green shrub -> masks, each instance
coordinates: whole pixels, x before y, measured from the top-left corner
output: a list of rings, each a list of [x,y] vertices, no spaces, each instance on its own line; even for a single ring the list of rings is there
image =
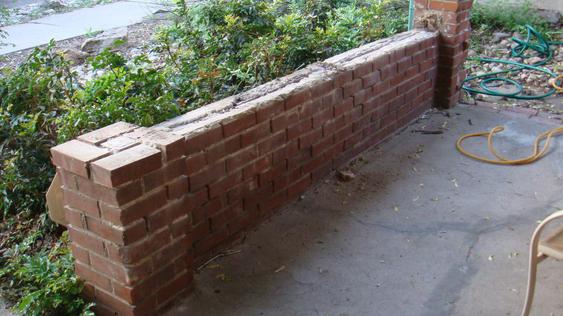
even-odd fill
[[[526,0],[516,3],[505,0],[496,0],[498,1],[475,2],[471,12],[471,23],[473,28],[488,31],[501,30],[525,32],[525,24],[531,25],[539,31],[544,32],[548,30],[549,26],[545,19],[538,15],[537,9],[533,7],[530,0]]]
[[[17,288],[21,298],[15,309],[25,315],[70,315],[94,315],[91,309],[93,305],[84,301],[80,296],[83,286],[74,273],[73,265],[74,260],[67,245],[69,241],[66,233],[62,236],[61,241],[55,243],[47,251],[48,247],[33,249],[42,236],[38,231],[26,237],[24,241],[4,254],[3,267],[0,271],[0,278],[3,282]]]
[[[53,52],[52,44],[43,50],[37,49],[14,71],[7,70],[0,78],[0,209],[3,219],[7,216],[22,213],[30,215],[44,213],[44,194],[54,173],[49,160],[49,148],[55,145],[56,131],[55,120],[62,112],[61,108],[67,103],[75,90],[76,82],[75,76],[70,70],[69,63],[60,55]]]
[[[176,95],[191,108],[231,95],[289,73],[316,61],[321,60],[371,41],[405,30],[408,8],[404,2],[394,0],[330,1],[296,0],[292,1],[224,0],[213,0],[188,7],[181,1],[177,14],[177,22],[160,34],[162,51],[168,52],[167,75]]]
[[[90,61],[94,71],[105,70],[102,74],[89,81],[82,87],[76,91],[72,98],[72,103],[64,108],[64,114],[57,120],[59,141],[62,142],[73,138],[85,132],[120,121],[124,121],[144,126],[150,126],[180,114],[180,109],[176,103],[163,73],[156,69],[151,67],[147,58],[143,55],[136,57],[128,64],[123,56],[106,50]]]

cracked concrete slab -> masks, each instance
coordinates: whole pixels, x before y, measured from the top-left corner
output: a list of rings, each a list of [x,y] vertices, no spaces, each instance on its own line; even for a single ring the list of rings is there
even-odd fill
[[[510,155],[522,155],[530,151],[529,142],[539,133],[555,125],[512,113],[498,113],[482,108],[460,106],[445,113],[434,112],[352,162],[349,167],[357,176],[351,182],[339,182],[333,175],[307,192],[301,200],[290,205],[250,234],[242,245],[234,246],[242,253],[218,259],[195,275],[195,291],[168,311],[167,315],[477,315],[518,315],[522,306],[526,282],[528,242],[537,220],[553,212],[563,198],[563,139],[559,138],[548,156],[532,165],[514,167],[487,165],[462,156],[455,149],[454,142],[460,134],[490,129],[497,125],[507,125],[507,134],[498,136],[496,143],[501,152]],[[563,308],[561,279],[563,275],[563,264],[549,260],[540,266],[538,291],[533,311],[535,315],[561,315]],[[444,134],[424,135],[413,131],[423,129],[444,129]],[[484,144],[476,140],[467,142],[468,148],[479,152]]]

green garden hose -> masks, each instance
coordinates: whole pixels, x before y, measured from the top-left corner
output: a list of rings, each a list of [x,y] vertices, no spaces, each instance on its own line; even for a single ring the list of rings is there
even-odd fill
[[[463,89],[468,92],[474,94],[481,94],[526,100],[541,99],[552,95],[560,91],[556,87],[560,87],[561,76],[557,76],[557,74],[545,68],[540,67],[550,61],[554,55],[550,45],[563,45],[563,42],[558,42],[548,41],[537,31],[531,25],[526,25],[527,31],[527,37],[525,41],[514,37],[511,38],[517,45],[511,49],[511,57],[515,57],[523,59],[533,57],[525,54],[526,50],[534,50],[544,59],[532,65],[502,59],[479,57],[467,59],[487,63],[499,63],[515,66],[505,70],[493,72],[472,76],[468,76],[463,82]],[[528,69],[545,73],[554,79],[552,84],[554,87],[544,94],[538,95],[526,95],[522,94],[523,90],[522,84],[514,80],[504,77],[499,77],[498,74],[519,72],[525,69]],[[495,89],[489,84],[493,82],[501,82],[508,83],[516,88],[512,91],[508,92],[503,92]],[[465,83],[477,79],[483,80],[479,84],[480,89],[471,87]]]

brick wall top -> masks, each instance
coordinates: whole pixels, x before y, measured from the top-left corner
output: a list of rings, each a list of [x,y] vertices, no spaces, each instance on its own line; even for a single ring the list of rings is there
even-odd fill
[[[194,137],[204,131],[215,128],[225,129],[226,121],[235,121],[249,112],[256,112],[258,119],[273,107],[275,103],[281,100],[291,103],[296,101],[287,98],[294,98],[300,89],[305,93],[318,93],[322,95],[322,91],[311,91],[311,86],[321,90],[323,80],[329,82],[346,70],[355,69],[358,65],[365,64],[365,71],[369,72],[366,67],[372,67],[374,63],[388,63],[390,55],[395,54],[409,55],[415,52],[404,52],[403,48],[407,47],[413,43],[437,37],[438,33],[422,30],[413,30],[367,44],[330,58],[324,61],[310,65],[285,77],[279,78],[238,95],[223,99],[155,126],[156,129],[187,137]]]

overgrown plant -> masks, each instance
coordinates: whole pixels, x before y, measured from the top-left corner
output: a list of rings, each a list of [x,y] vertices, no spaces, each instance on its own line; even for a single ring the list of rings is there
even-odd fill
[[[372,0],[356,1],[334,0],[317,1],[309,0],[277,1],[237,0],[213,0],[188,7],[183,1],[179,1],[176,24],[160,33],[161,50],[168,53],[168,63],[167,74],[176,95],[192,108],[239,92],[291,72],[313,62],[329,57],[365,43],[406,29],[407,3],[388,0]]]
[[[515,32],[524,32],[527,24],[531,25],[537,30],[545,34],[549,27],[549,23],[539,15],[537,9],[534,8],[530,0],[526,0],[519,2],[515,2],[504,0],[488,1],[486,2],[482,1],[475,1],[471,13],[471,23],[473,28],[485,31],[505,30]]]
[[[162,72],[151,66],[146,56],[141,55],[129,62],[122,56],[109,50],[105,50],[89,62],[94,72],[102,70],[102,74],[87,82],[73,94],[71,103],[63,108],[64,114],[57,119],[59,141],[63,142],[88,131],[120,121],[124,121],[144,126],[150,126],[180,114],[180,109]]]
[[[0,277],[4,282],[16,285],[20,291],[19,295],[22,297],[16,307],[17,311],[25,315],[39,316],[50,315],[72,316],[77,315],[89,316],[94,314],[91,309],[93,305],[83,300],[80,296],[83,285],[75,276],[73,268],[74,260],[68,247],[68,235],[64,232],[60,241],[54,242],[50,248],[44,247],[34,251],[37,243],[44,237],[37,231],[27,237],[19,244],[4,254],[3,267],[0,271]]]

